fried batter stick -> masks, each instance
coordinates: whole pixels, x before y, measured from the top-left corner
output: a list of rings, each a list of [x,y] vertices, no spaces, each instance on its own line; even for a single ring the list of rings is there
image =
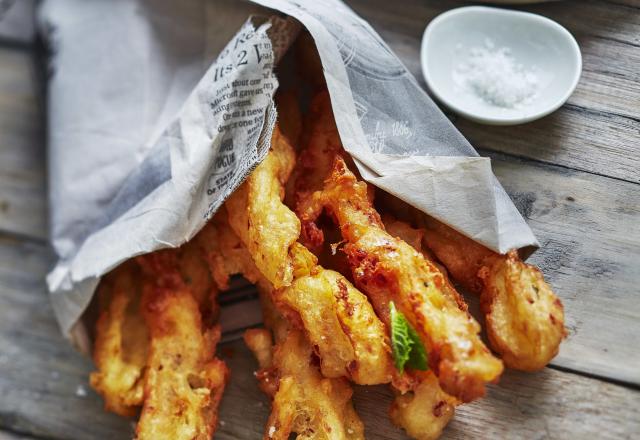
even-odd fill
[[[169,250],[164,250],[137,258],[145,272],[143,291],[143,315],[151,336],[144,404],[140,419],[136,428],[137,438],[141,440],[169,439],[173,440],[188,439],[209,440],[215,431],[217,420],[217,409],[229,373],[223,362],[215,357],[215,348],[220,336],[219,327],[203,328],[199,306],[190,289],[183,281],[177,269],[176,252]]]
[[[441,388],[438,379],[432,371],[421,372],[415,370],[408,379],[408,392],[397,392],[390,409],[391,420],[398,426],[403,428],[409,435],[418,440],[431,440],[439,438],[444,428],[453,417],[455,412],[456,400],[444,392]],[[388,233],[403,240],[431,260],[431,256],[424,252],[423,243],[424,230],[413,228],[404,222],[385,216],[382,221]],[[402,384],[393,383],[403,391]]]
[[[321,189],[325,179],[330,173],[335,155],[343,151],[339,135],[332,112],[330,97],[326,89],[314,95],[310,105],[309,113],[305,119],[305,134],[308,138],[305,147],[304,154],[301,154],[291,176],[288,191],[293,197],[292,204],[296,207],[304,200],[311,196],[314,191]],[[310,234],[305,231],[302,236]],[[308,246],[308,242],[303,243]]]
[[[279,307],[292,322],[303,321],[301,326],[318,353],[322,374],[327,378],[347,377],[359,384],[373,384],[388,383],[392,377],[392,368],[389,344],[384,325],[377,317],[366,297],[338,272],[327,270],[316,264],[317,260],[303,245],[296,244],[292,250],[296,261],[303,261],[296,268],[296,276],[291,286],[273,291],[273,297]]]
[[[247,345],[256,356],[260,369],[257,373],[261,389],[273,398],[272,411],[269,418],[263,440],[288,440],[291,433],[296,433],[298,439],[354,439],[364,439],[364,427],[351,402],[352,390],[345,378],[332,379],[324,378],[316,366],[312,348],[302,332],[290,328],[271,303],[271,288],[267,282],[258,284],[263,301],[265,320],[274,332],[276,343],[272,345],[271,331],[264,329],[252,329],[245,332],[244,338]]]
[[[480,295],[481,306],[486,319],[488,336],[492,346],[501,355],[507,367],[528,371],[543,369],[557,353],[561,342],[565,335],[563,306],[560,300],[553,292],[538,269],[521,261],[516,251],[501,255],[492,251],[432,218],[425,215],[419,215],[420,223],[424,228],[424,242],[449,271],[453,279],[470,291]]]
[[[439,386],[438,379],[432,371],[417,372],[416,385],[410,392],[397,395],[390,408],[390,416],[393,423],[402,428],[412,437],[418,440],[433,440],[439,438],[444,428],[454,415],[455,407],[455,399],[445,393]]]
[[[99,297],[102,311],[96,325],[96,334],[94,352],[94,361],[98,370],[90,375],[91,386],[104,397],[106,409],[124,416],[134,416],[143,401],[143,386],[149,340],[147,329],[139,313],[140,291],[139,285],[135,281],[136,272],[135,264],[129,263],[121,266],[105,277],[99,288]]]
[[[263,162],[259,165],[227,203],[230,224],[247,248],[254,261],[266,279],[276,287],[273,292],[273,301],[299,328],[303,328],[320,358],[322,374],[331,378],[346,376],[358,383],[369,384],[390,382],[392,372],[390,352],[385,329],[364,295],[356,289],[339,273],[326,270],[317,264],[317,258],[296,241],[300,231],[298,217],[282,203],[285,183],[295,162],[295,156],[292,148],[276,127],[272,140],[271,150]],[[272,266],[260,264],[270,259],[281,261],[287,275],[284,279]],[[260,188],[268,188],[263,195]],[[278,212],[278,216],[271,215],[271,211]]]
[[[227,212],[224,205],[192,240],[200,247],[215,283],[221,291],[227,290],[229,286],[230,276],[241,274],[250,282],[255,284],[261,276],[246,248],[229,224]]]
[[[301,222],[312,224],[324,208],[328,208],[339,224],[343,238],[349,243],[343,248],[349,258],[354,277],[358,285],[367,293],[379,316],[387,320],[389,301],[393,301],[416,329],[424,343],[429,355],[429,363],[436,373],[444,391],[464,402],[469,402],[485,394],[485,383],[498,380],[503,368],[502,363],[492,356],[479,337],[480,326],[464,309],[459,307],[460,298],[437,267],[405,242],[388,234],[367,195],[367,184],[359,182],[339,156],[323,190],[315,193],[301,207]]]
[[[306,147],[294,169],[292,178],[289,182],[288,197],[296,207],[302,206],[314,191],[321,189],[331,170],[335,156],[343,150],[333,115],[328,91],[324,90],[317,94],[312,100],[310,113],[305,120],[306,133],[308,137]],[[433,372],[419,373],[415,372],[411,378],[406,372],[401,378],[395,377],[393,383],[397,396],[392,405],[390,413],[393,422],[406,430],[408,434],[419,440],[429,440],[437,438],[454,414],[455,400],[443,392]],[[323,238],[324,233],[313,225],[303,224],[303,242],[318,252],[321,247],[320,242]],[[408,239],[413,246],[421,246],[422,232]],[[416,231],[410,228],[402,228],[405,240],[409,232]],[[387,328],[389,328],[387,311],[389,307],[384,307],[383,319],[387,319]]]
[[[290,285],[293,279],[293,262],[289,251],[297,240],[300,232],[300,221],[282,202],[284,195],[284,186],[295,164],[295,152],[276,124],[273,133],[270,151],[260,165],[250,174],[246,180],[229,198],[226,202],[230,225],[246,246],[260,272],[277,288]]]

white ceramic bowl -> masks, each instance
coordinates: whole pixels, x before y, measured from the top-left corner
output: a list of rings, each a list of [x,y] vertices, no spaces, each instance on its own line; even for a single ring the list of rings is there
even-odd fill
[[[511,125],[529,122],[547,115],[559,108],[570,97],[578,82],[582,67],[580,50],[573,36],[563,27],[550,19],[534,14],[491,7],[472,6],[454,9],[440,15],[430,22],[423,35],[421,54],[422,69],[427,85],[434,96],[447,107],[466,118],[483,123],[495,125]],[[537,93],[527,104],[514,108],[500,107],[487,102],[474,93],[460,86],[453,78],[460,65],[469,61],[470,50],[484,45],[488,40],[498,48],[508,48],[514,62],[526,70],[534,72],[537,80]]]

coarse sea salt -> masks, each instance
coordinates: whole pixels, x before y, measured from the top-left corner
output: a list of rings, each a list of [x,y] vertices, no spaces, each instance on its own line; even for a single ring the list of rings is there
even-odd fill
[[[539,80],[535,69],[527,69],[514,59],[509,48],[503,47],[497,48],[491,40],[487,39],[484,45],[470,49],[467,59],[456,66],[453,73],[454,82],[460,89],[473,94],[487,103],[499,107],[512,109],[521,108],[529,104],[536,98],[539,88]]]

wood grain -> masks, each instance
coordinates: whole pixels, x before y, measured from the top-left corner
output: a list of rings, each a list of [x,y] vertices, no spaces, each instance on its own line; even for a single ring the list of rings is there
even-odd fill
[[[0,430],[0,440],[33,440],[33,437],[27,436],[20,434],[7,431],[4,431]]]
[[[640,71],[637,67],[640,63],[640,15],[634,7],[614,7],[606,2],[588,1],[568,2],[523,7],[518,9],[537,12],[558,21],[573,33],[580,44],[584,62],[583,75],[575,92],[564,107],[546,118],[517,127],[488,127],[453,116],[455,124],[474,146],[636,182],[640,182],[640,157],[636,152],[636,140],[640,131]],[[349,4],[375,28],[401,59],[419,82],[424,86],[420,64],[420,42],[427,23],[438,14],[454,6],[464,6],[463,2],[407,0],[398,2],[386,2],[382,0],[349,0]]]
[[[0,47],[0,229],[42,239],[47,237],[46,216],[46,194],[44,124],[38,101],[33,55],[25,51]]]
[[[46,248],[41,245],[0,238],[0,397],[0,425],[15,431],[38,436],[60,438],[128,438],[123,433],[130,429],[128,421],[104,412],[101,399],[88,388],[88,374],[91,368],[91,361],[77,353],[61,336],[48,300],[43,278],[52,261]]]

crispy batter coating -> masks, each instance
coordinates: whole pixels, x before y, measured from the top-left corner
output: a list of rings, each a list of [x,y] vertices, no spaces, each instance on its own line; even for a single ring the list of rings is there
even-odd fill
[[[203,321],[208,327],[217,320],[219,312],[219,306],[217,300],[217,296],[219,291],[212,277],[212,273],[209,269],[204,253],[199,244],[196,240],[191,240],[181,247],[178,251],[178,268],[184,282],[190,290],[192,295],[198,304]]]
[[[246,248],[229,224],[226,210],[223,206],[193,239],[200,247],[215,283],[221,291],[229,289],[229,280],[232,275],[242,274],[250,283],[256,283],[261,275]]]
[[[506,255],[486,260],[486,264],[479,273],[479,277],[483,280],[484,286],[481,296],[481,306],[487,322],[487,333],[492,346],[500,354],[508,367],[526,371],[534,371],[544,368],[558,352],[560,344],[565,335],[563,306],[560,300],[556,297],[538,269],[522,262],[519,258],[515,250]]]
[[[273,398],[272,409],[265,431],[264,440],[277,439],[288,440],[291,433],[296,433],[298,439],[364,439],[364,427],[353,407],[351,401],[352,389],[345,378],[324,378],[319,370],[318,361],[309,342],[301,331],[294,329],[278,310],[272,300],[275,288],[263,277],[258,280],[257,286],[260,293],[265,324],[273,331],[276,342],[272,347],[270,332],[264,329],[252,329],[245,332],[244,338],[247,345],[255,354],[261,368],[256,374],[260,387],[265,393]],[[315,266],[315,258],[298,243],[294,247],[294,274],[303,277]]]
[[[274,363],[281,374],[280,387],[274,398],[274,408],[267,424],[267,434],[271,438],[288,439],[289,431],[297,432],[300,439],[321,439],[325,438],[348,439],[364,439],[364,426],[354,410],[351,401],[352,391],[346,379],[327,379],[322,377],[317,368],[312,365],[313,359],[311,347],[302,334],[294,330],[290,332],[282,344],[274,349]],[[270,436],[273,426],[275,430]]]
[[[274,292],[274,299],[289,317],[294,312],[293,322],[302,321],[301,325],[319,357],[322,374],[327,378],[347,377],[359,384],[377,384],[390,382],[393,370],[387,333],[383,323],[378,319],[366,297],[345,278],[337,272],[324,269],[320,266],[315,265],[305,274],[300,273],[289,287],[278,289]],[[311,255],[303,246],[299,245],[295,249],[296,253]]]
[[[295,241],[292,232],[299,234],[299,222],[296,216],[281,202],[286,181],[281,178],[289,175],[291,165],[285,161],[274,161],[273,157],[290,148],[281,136],[274,135],[272,149],[265,160],[249,178],[247,182],[252,183],[255,174],[259,174],[259,181],[262,187],[269,188],[266,195],[248,191],[244,200],[248,206],[257,206],[254,210],[245,210],[246,217],[237,212],[238,208],[228,205],[230,223],[245,244],[265,278],[275,286],[273,294],[276,305],[283,308],[294,325],[305,330],[321,360],[322,371],[325,376],[333,378],[343,376],[351,378],[358,383],[387,383],[391,377],[391,359],[385,330],[364,295],[356,289],[341,275],[336,272],[328,271],[317,265],[317,259],[303,246]],[[259,265],[267,248],[278,249],[278,257],[285,262],[289,274],[286,285],[273,284],[273,267]],[[254,225],[260,225],[260,231],[266,231],[259,240],[282,240],[268,244],[260,243],[256,247],[250,239]],[[292,215],[296,220],[298,229],[289,228],[289,222],[280,222],[278,217],[265,216],[264,212],[269,209],[277,210],[284,219]],[[258,206],[269,206],[264,209],[257,209]],[[279,282],[284,281],[279,277],[274,278]],[[280,258],[285,251],[287,258]]]
[[[301,217],[302,223],[313,222],[324,208],[328,208],[339,224],[344,238],[349,243],[343,248],[349,257],[356,283],[367,293],[379,315],[386,314],[388,301],[393,300],[418,332],[424,343],[429,355],[429,363],[438,376],[440,384],[446,392],[465,402],[473,400],[485,394],[485,383],[498,380],[503,368],[501,362],[492,356],[479,337],[480,326],[458,303],[459,296],[452,296],[450,285],[445,277],[436,266],[405,242],[388,234],[383,225],[368,196],[366,183],[357,181],[342,159],[338,157],[331,175],[322,191],[317,192],[309,199]]]
[[[277,288],[290,285],[293,279],[293,263],[289,251],[298,238],[300,231],[300,223],[296,215],[283,204],[284,186],[295,163],[295,152],[276,124],[271,143],[271,149],[264,160],[249,176],[236,192],[230,196],[226,203],[230,225],[246,246],[260,272]]]
[[[136,273],[133,265],[125,264],[106,276],[99,288],[99,297],[101,304],[101,312],[96,325],[96,334],[94,348],[94,360],[98,371],[91,373],[90,382],[93,388],[104,397],[106,409],[124,416],[134,416],[143,400],[143,386],[149,340],[147,329],[139,313],[140,289],[135,279]]]
[[[444,428],[453,417],[455,410],[456,400],[441,389],[437,378],[431,370],[426,372],[412,372],[410,377],[394,380],[394,385],[399,391],[390,408],[391,419],[398,426],[402,427],[410,436],[420,440],[429,440],[438,438]],[[386,214],[382,219],[388,233],[403,240],[422,253],[440,269],[446,277],[446,271],[435,262],[433,257],[423,245],[424,230],[411,227],[407,222],[398,220]],[[454,290],[448,295],[459,295]],[[405,388],[409,388],[409,392],[403,393]],[[450,283],[447,287],[451,288]]]
[[[159,251],[137,259],[145,270],[142,304],[143,315],[151,337],[147,375],[144,392],[145,396],[143,409],[136,429],[137,439],[170,439],[174,440],[187,439],[209,440],[215,431],[217,420],[217,410],[228,375],[228,370],[224,363],[215,357],[215,348],[220,336],[219,327],[203,328],[199,306],[191,290],[183,281],[178,272],[176,263],[177,253],[173,251]]]
[[[284,339],[273,347],[272,364],[266,364],[257,374],[263,390],[271,390],[273,394],[272,410],[265,430],[264,439],[288,440],[291,433],[296,433],[298,439],[364,439],[364,427],[351,403],[352,390],[345,378],[333,379],[324,378],[315,364],[312,348],[302,332],[290,330]],[[267,334],[257,329],[245,333],[245,340],[258,356],[264,358],[260,353],[266,349]],[[277,382],[277,388],[272,385]]]
[[[322,188],[325,179],[331,171],[335,155],[343,151],[338,131],[332,111],[330,97],[326,89],[319,92],[314,96],[310,105],[309,113],[305,119],[306,125],[304,134],[308,137],[303,154],[301,154],[291,177],[295,199],[294,203],[296,207],[314,192]]]
[[[432,218],[422,215],[420,219],[425,228],[425,243],[448,269],[454,279],[470,291],[480,295],[482,311],[485,315],[487,331],[492,348],[499,353],[508,367],[528,371],[538,370],[546,366],[558,352],[560,344],[565,335],[563,305],[553,292],[538,269],[521,261],[515,250],[501,256]]]
[[[461,310],[467,311],[468,307],[462,296],[454,287],[449,278],[446,268],[437,261],[435,256],[426,245],[425,247],[423,240],[425,233],[424,229],[414,228],[404,221],[398,220],[386,213],[382,218],[385,229],[389,234],[404,241],[423,255],[432,265],[436,266],[443,276],[446,282],[442,286],[442,291],[456,302]]]
[[[437,439],[453,416],[455,411],[455,399],[445,393],[440,387],[436,376],[429,371],[421,374],[417,387],[412,391],[405,394],[398,394],[394,400],[390,409],[390,414],[392,422],[402,428],[413,438],[417,440],[430,440]]]
[[[245,343],[254,355],[258,363],[260,369],[270,368],[272,366],[273,358],[273,348],[271,332],[265,328],[253,328],[245,331],[243,337]]]
[[[483,285],[482,281],[478,276],[478,272],[482,268],[484,259],[497,254],[454,230],[430,217],[415,212],[414,216],[418,217],[418,224],[423,227],[425,244],[446,267],[453,279],[467,290],[478,294],[482,291]]]

